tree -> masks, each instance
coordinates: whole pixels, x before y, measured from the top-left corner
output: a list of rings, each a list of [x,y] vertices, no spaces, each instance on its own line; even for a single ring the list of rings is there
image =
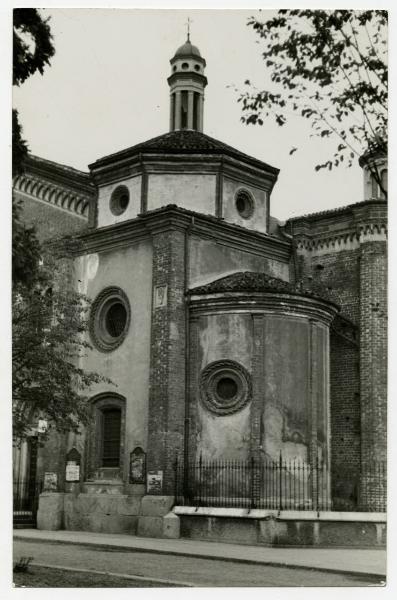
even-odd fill
[[[97,373],[84,370],[79,366],[82,358],[91,347],[85,336],[88,326],[89,299],[73,290],[67,282],[70,271],[72,250],[76,252],[76,242],[67,238],[48,245],[40,245],[34,227],[27,227],[22,221],[22,207],[13,196],[12,272],[13,276],[13,288],[12,292],[13,310],[12,322],[13,328],[13,439],[20,441],[30,433],[34,420],[40,417],[47,420],[59,432],[78,430],[79,423],[85,424],[89,418],[88,406],[86,393],[91,386],[102,381],[111,382]],[[49,63],[54,51],[48,20],[43,20],[36,9],[15,9],[14,14],[14,84],[19,85],[37,71],[43,73],[45,65]],[[17,111],[13,110],[13,176],[17,175],[24,171],[24,160],[28,152],[28,147],[23,137]]]
[[[72,290],[71,286],[65,285],[70,267],[70,258],[65,258],[65,242],[51,247],[51,256],[47,251],[45,262],[39,269],[35,285],[30,287],[20,284],[13,288],[13,428],[14,438],[20,440],[30,433],[33,421],[39,417],[46,420],[58,431],[77,431],[80,423],[86,424],[89,417],[88,405],[86,393],[93,384],[109,380],[94,372],[86,371],[79,366],[81,359],[91,347],[85,336],[88,326],[89,299]]]
[[[355,158],[375,151],[387,156],[387,116],[388,86],[387,55],[387,11],[377,10],[279,10],[276,16],[263,22],[252,17],[247,22],[259,36],[264,45],[262,54],[266,67],[271,73],[271,89],[257,90],[247,81],[248,90],[239,96],[243,111],[242,122],[263,125],[263,118],[272,117],[280,127],[286,124],[292,115],[310,119],[313,136],[334,140],[333,154],[325,163],[314,165],[317,171],[324,168],[332,169],[342,164],[351,166]],[[386,197],[387,193],[376,166],[371,163],[370,168],[375,179]],[[294,146],[289,154],[296,151]]]
[[[50,64],[50,60],[55,52],[48,20],[43,20],[37,9],[19,8],[13,10],[13,84],[19,86],[31,75],[37,72],[43,74],[45,66]],[[22,221],[21,216],[22,208],[13,195],[12,218],[12,251],[13,265],[12,272],[14,285],[22,282],[31,287],[38,276],[37,272],[40,258],[40,246],[33,227],[27,227]],[[12,115],[12,174],[14,178],[24,172],[24,161],[28,153],[28,146],[22,135],[22,128],[19,121],[18,111],[13,108]]]

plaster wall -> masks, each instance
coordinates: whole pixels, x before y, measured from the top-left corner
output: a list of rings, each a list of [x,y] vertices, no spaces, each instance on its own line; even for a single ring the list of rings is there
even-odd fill
[[[215,215],[215,202],[216,176],[211,174],[167,174],[150,174],[148,177],[147,206],[148,210],[156,209],[170,204],[174,204],[182,208],[211,215]]]
[[[308,463],[309,456],[308,451],[310,438],[308,417],[310,413],[309,386],[309,321],[302,319],[289,317],[285,315],[267,315],[265,320],[264,393],[263,430],[262,447],[265,454],[270,459],[277,460],[281,450],[284,460],[301,460]]]
[[[204,239],[194,236],[189,239],[189,277],[188,284],[189,288],[193,288],[197,286],[206,284],[219,278],[241,271],[249,271],[266,273],[273,277],[279,278],[285,281],[289,281],[289,264],[278,260],[265,257],[228,246],[211,239]]]
[[[224,460],[246,460],[251,456],[251,452],[277,463],[281,455],[285,463],[306,464],[305,470],[291,470],[283,484],[283,497],[299,484],[302,496],[301,501],[311,502],[309,467],[316,460],[313,453],[317,453],[324,468],[322,497],[326,499],[329,488],[329,385],[328,362],[329,358],[328,335],[326,326],[308,318],[286,313],[282,305],[274,314],[266,312],[263,319],[262,374],[259,380],[254,378],[257,365],[253,355],[253,321],[251,313],[235,312],[201,315],[194,327],[198,326],[196,364],[192,363],[192,379],[198,382],[196,392],[191,396],[193,404],[190,408],[190,423],[195,429],[191,441],[191,457],[198,460],[201,455],[203,461]],[[253,397],[247,405],[236,413],[219,415],[206,408],[200,400],[200,379],[203,369],[213,361],[233,360],[245,367],[253,379]],[[228,479],[225,471],[226,480],[221,485],[232,493],[236,492],[243,497],[250,497],[246,477],[236,483]],[[218,468],[218,472],[206,475],[206,485],[208,489],[219,484],[223,477],[222,467]],[[266,474],[265,495],[269,499],[269,492],[278,494],[270,470]],[[256,438],[256,424],[259,415],[259,436]]]
[[[213,361],[225,359],[233,360],[241,364],[250,372],[252,357],[252,323],[251,316],[247,314],[208,315],[200,319],[199,341],[200,355],[200,370]],[[250,409],[249,404],[237,413],[223,416],[215,415],[204,408],[198,400],[198,424],[196,457],[202,456],[204,460],[213,460],[224,458],[245,460],[248,456],[250,439]]]
[[[97,226],[102,227],[115,224],[127,220],[135,218],[141,211],[141,175],[122,181],[120,181],[99,187],[98,196]],[[129,203],[127,209],[121,215],[114,215],[110,209],[110,199],[113,191],[120,185],[126,186],[128,188],[130,195]]]
[[[148,394],[149,384],[152,285],[152,246],[150,241],[143,241],[131,247],[80,257],[76,264],[76,277],[79,282],[80,291],[93,299],[107,286],[119,286],[128,297],[131,309],[131,319],[128,333],[122,344],[111,352],[101,352],[94,347],[80,363],[84,369],[97,371],[118,385],[117,386],[102,382],[91,389],[91,398],[103,392],[116,392],[126,398],[126,407],[124,476],[127,476],[129,454],[136,446],[140,446],[146,451],[147,447]],[[81,451],[84,447],[80,436],[80,442],[71,437],[69,441],[70,446],[75,445]]]
[[[224,177],[223,184],[222,215],[226,221],[237,224],[245,228],[262,232],[267,233],[268,229],[267,225],[268,207],[268,194],[265,190],[254,187],[245,183],[243,183]],[[236,209],[235,200],[236,194],[239,189],[246,189],[251,193],[254,201],[254,210],[252,216],[247,219],[242,217]]]

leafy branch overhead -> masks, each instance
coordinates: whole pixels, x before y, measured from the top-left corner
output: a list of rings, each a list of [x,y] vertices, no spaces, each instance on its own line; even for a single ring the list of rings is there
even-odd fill
[[[278,125],[283,126],[293,117],[299,116],[310,121],[313,135],[322,138],[328,138],[334,142],[333,154],[326,162],[314,166],[316,170],[336,167],[343,163],[350,167],[355,159],[375,147],[383,154],[387,154],[387,111],[388,89],[387,50],[387,12],[379,10],[279,10],[276,17],[262,22],[252,17],[248,23],[258,35],[264,47],[262,55],[266,68],[270,73],[271,84],[268,89],[258,91],[246,80],[247,90],[239,98],[243,111],[242,122],[263,125],[264,118],[273,118]]]

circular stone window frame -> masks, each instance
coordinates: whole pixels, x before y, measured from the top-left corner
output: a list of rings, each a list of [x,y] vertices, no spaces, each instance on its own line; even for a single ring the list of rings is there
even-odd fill
[[[114,286],[103,289],[98,295],[92,304],[89,323],[89,333],[94,346],[101,352],[111,352],[120,346],[123,342],[128,332],[131,319],[131,313],[130,304],[127,295],[120,288]],[[122,332],[119,336],[114,337],[107,331],[106,324],[106,319],[109,309],[117,303],[121,303],[124,307],[126,311],[126,321]]]
[[[207,365],[203,370],[200,377],[200,398],[203,406],[209,411],[219,416],[226,416],[237,412],[243,409],[249,402],[252,398],[252,385],[251,376],[247,369],[237,362],[230,360],[218,360]],[[224,378],[232,379],[237,384],[237,392],[233,398],[226,400],[217,394],[217,386],[219,381]]]
[[[239,188],[235,194],[235,207],[237,212],[241,218],[245,219],[249,219],[253,216],[255,209],[255,203],[254,198],[251,192],[245,188]],[[246,204],[245,208],[242,210],[239,209],[237,205],[239,200],[244,195],[244,201]]]
[[[110,198],[109,206],[111,213],[115,216],[119,216],[124,213],[127,209],[129,205],[130,201],[130,191],[126,185],[118,185],[113,191]],[[127,195],[128,200],[125,206],[121,206],[121,198],[125,195]]]

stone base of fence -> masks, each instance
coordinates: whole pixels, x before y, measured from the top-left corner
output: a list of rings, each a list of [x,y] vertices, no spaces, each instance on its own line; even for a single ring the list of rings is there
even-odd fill
[[[173,512],[180,518],[180,533],[182,538],[213,541],[252,544],[258,544],[266,546],[367,547],[381,547],[386,545],[386,513],[345,513],[308,511],[304,513],[296,511],[277,511],[213,508],[174,507]]]

